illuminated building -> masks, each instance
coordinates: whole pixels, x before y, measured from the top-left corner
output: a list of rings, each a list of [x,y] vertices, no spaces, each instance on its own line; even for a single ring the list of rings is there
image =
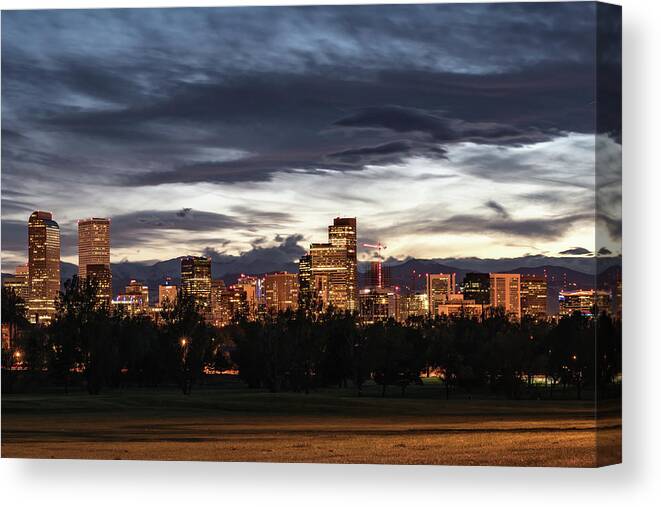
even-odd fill
[[[410,317],[426,316],[429,312],[429,306],[427,294],[411,294],[407,295],[401,296],[400,301],[400,320],[405,321]]]
[[[456,280],[456,273],[450,273],[448,274],[441,273],[437,274],[426,274],[426,288],[429,305],[429,312],[434,316],[437,312],[438,305],[448,300],[451,294],[455,294]]]
[[[508,316],[511,316],[520,321],[521,315],[520,286],[520,274],[490,273],[490,303],[492,307],[498,308],[502,308]]]
[[[16,295],[23,301],[23,305],[27,304],[29,293],[29,288],[28,265],[20,265],[15,268],[15,273],[13,276],[5,277],[2,282],[4,287],[13,290]]]
[[[478,303],[474,300],[465,299],[463,294],[452,294],[446,301],[438,305],[436,315],[442,316],[453,317],[481,318],[485,309],[485,305]]]
[[[91,264],[98,265],[106,265],[110,272],[110,219],[106,218],[90,218],[78,220],[78,266],[80,278],[85,278],[87,273],[87,266]]]
[[[592,316],[599,315],[604,312],[610,313],[611,300],[611,296],[610,292],[602,290],[577,290],[573,291],[560,291],[559,296],[559,300],[560,316],[566,316],[571,315],[575,312],[579,312],[585,316]]]
[[[226,289],[225,282],[221,279],[214,279],[211,283],[210,306],[211,304],[211,320],[213,325],[220,327],[226,323],[225,315],[222,306],[223,293]]]
[[[520,286],[521,308],[521,314],[536,318],[544,318],[547,314],[547,282],[545,276],[529,275],[521,275]]]
[[[166,302],[171,305],[175,304],[177,297],[177,291],[178,289],[176,285],[172,284],[172,281],[170,277],[166,277],[164,284],[160,284],[158,292],[158,305],[162,308]]]
[[[332,305],[336,310],[343,311],[348,309],[348,283],[346,251],[329,243],[313,243],[310,247],[310,252],[312,268],[312,278],[314,294],[314,307]]]
[[[294,310],[298,309],[299,289],[298,275],[285,272],[266,275],[264,279],[264,286],[266,302],[266,307],[268,311],[279,312],[289,309]]]
[[[249,312],[246,292],[241,286],[233,285],[225,288],[221,280],[215,282],[213,290],[212,322],[214,326],[220,327],[228,325],[234,322],[241,317],[247,317]]]
[[[44,211],[36,211],[31,214],[28,225],[28,319],[34,323],[46,323],[50,321],[55,312],[55,303],[60,290],[60,232],[58,224],[52,218],[52,213]]]
[[[301,257],[298,264],[299,298],[299,306],[308,309],[312,308],[312,303],[314,299],[314,293],[312,279],[312,258],[310,254],[306,254]]]
[[[396,320],[400,320],[399,309],[399,303],[400,301],[399,294],[395,288],[382,288],[377,287],[363,289],[359,291],[360,321],[364,324],[370,324],[379,321],[383,321],[392,318]]]
[[[204,257],[196,257],[191,256],[182,258],[181,263],[181,288],[182,294],[192,296],[196,303],[204,313],[210,310],[211,300],[211,260]]]
[[[86,277],[91,280],[95,281],[97,285],[96,297],[98,302],[103,305],[110,305],[112,298],[112,280],[110,268],[108,264],[87,264],[86,269]]]
[[[370,269],[367,274],[366,287],[388,287],[391,285],[390,266],[385,266],[381,260],[370,261]]]
[[[149,306],[149,287],[137,281],[132,279],[129,283],[125,288],[125,294],[127,295],[136,296],[140,297],[142,306]]]
[[[265,304],[264,285],[264,279],[258,277],[241,274],[235,285],[243,289],[246,294],[246,301],[248,308],[248,318],[254,320],[260,312],[260,308]]]
[[[141,295],[125,294],[118,294],[111,302],[112,307],[116,309],[123,308],[126,313],[130,315],[134,315],[145,312],[148,307],[144,303],[144,301]]]
[[[490,275],[487,273],[467,273],[464,278],[462,286],[462,292],[465,299],[475,301],[476,304],[490,305]]]
[[[329,243],[345,251],[346,279],[346,309],[350,311],[354,311],[358,310],[358,287],[357,264],[357,222],[356,218],[342,218],[338,217],[334,219],[333,225],[328,227],[328,233]]]

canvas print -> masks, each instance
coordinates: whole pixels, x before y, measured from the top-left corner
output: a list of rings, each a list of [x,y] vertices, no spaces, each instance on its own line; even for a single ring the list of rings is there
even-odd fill
[[[621,462],[622,311],[621,180],[621,8],[590,2],[2,11],[2,458],[245,461],[332,463],[592,467]]]

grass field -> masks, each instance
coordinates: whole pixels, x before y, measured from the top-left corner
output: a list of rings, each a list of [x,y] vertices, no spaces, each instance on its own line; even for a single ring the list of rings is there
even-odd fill
[[[240,389],[207,389],[185,396],[174,390],[136,390],[91,396],[84,394],[15,394],[2,396],[2,457],[112,459],[359,463],[537,466],[590,466],[621,461],[619,444],[621,425],[617,410],[600,418],[598,440],[592,402],[563,401],[447,400],[436,398],[403,398],[357,397],[349,391],[332,391],[310,394],[270,393]]]

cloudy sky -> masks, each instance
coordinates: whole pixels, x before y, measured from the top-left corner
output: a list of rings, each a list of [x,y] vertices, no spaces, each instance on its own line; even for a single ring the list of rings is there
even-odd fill
[[[606,212],[597,214],[607,232],[595,242],[595,147],[605,152],[604,206],[619,206],[620,127],[615,114],[594,115],[599,92],[607,98],[618,89],[595,90],[596,15],[593,3],[529,4],[59,11],[3,12],[2,21],[2,268],[26,260],[26,220],[33,209],[51,209],[63,232],[63,259],[76,262],[76,219],[89,216],[112,217],[112,262],[166,259],[185,254],[238,255],[269,248],[298,253],[312,241],[323,241],[333,216],[358,216],[360,242],[383,241],[390,257],[513,257],[530,254],[578,254],[603,248],[618,250],[619,226]],[[617,54],[604,57],[617,68]]]

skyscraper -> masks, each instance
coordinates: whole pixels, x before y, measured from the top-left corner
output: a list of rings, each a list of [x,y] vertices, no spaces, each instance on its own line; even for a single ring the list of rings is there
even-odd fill
[[[266,297],[266,304],[267,310],[277,312],[284,311],[288,309],[296,310],[298,308],[299,290],[298,274],[284,273],[267,274],[264,279],[264,286]]]
[[[521,314],[537,318],[544,318],[547,314],[547,282],[545,276],[529,275],[521,275],[520,285],[521,301]]]
[[[369,288],[380,288],[389,287],[391,284],[391,278],[390,267],[383,264],[382,260],[370,261],[370,269],[368,273],[366,273],[366,286]]]
[[[345,253],[346,277],[346,309],[352,311],[358,310],[358,288],[357,265],[357,222],[356,218],[347,218],[335,217],[333,224],[328,229],[329,242],[335,247],[342,249]]]
[[[209,311],[211,304],[211,287],[212,283],[211,272],[211,262],[209,258],[189,256],[181,259],[181,288],[182,294],[192,296],[203,312]]]
[[[502,308],[508,315],[515,317],[519,321],[521,317],[520,284],[520,274],[490,273],[490,306]]]
[[[87,218],[78,221],[78,257],[79,277],[84,278],[87,276],[87,266],[91,264],[102,265],[106,265],[110,271],[110,219],[106,218]]]
[[[338,311],[358,311],[357,265],[356,246],[357,241],[356,232],[356,218],[337,218],[328,228],[328,243],[313,243],[310,247],[310,259],[311,273],[309,277],[312,297],[312,305],[316,308],[320,306],[331,305]],[[307,275],[307,259],[302,259],[304,263],[303,268],[303,277],[305,283]]]
[[[348,283],[346,250],[328,243],[313,243],[310,247],[310,252],[312,268],[312,281],[314,289],[314,307],[331,305],[340,312],[348,309]]]
[[[298,266],[299,274],[298,272],[299,290],[299,306],[306,309],[310,309],[314,298],[314,294],[312,282],[312,259],[310,254],[306,254],[300,258]]]
[[[438,305],[447,301],[451,295],[455,293],[456,281],[456,273],[439,273],[437,274],[426,274],[426,287],[429,306],[429,312],[433,315],[437,314]]]
[[[489,305],[490,301],[490,275],[487,273],[467,273],[464,278],[462,286],[462,292],[465,299],[475,301],[476,304],[480,304]]]
[[[55,304],[60,288],[60,232],[58,224],[52,218],[52,213],[45,211],[36,211],[31,214],[28,224],[28,317],[32,322],[43,323],[50,321],[55,312]]]
[[[97,286],[96,297],[98,302],[102,304],[109,305],[111,304],[112,296],[112,281],[110,268],[108,264],[86,264],[86,277],[96,282]]]

